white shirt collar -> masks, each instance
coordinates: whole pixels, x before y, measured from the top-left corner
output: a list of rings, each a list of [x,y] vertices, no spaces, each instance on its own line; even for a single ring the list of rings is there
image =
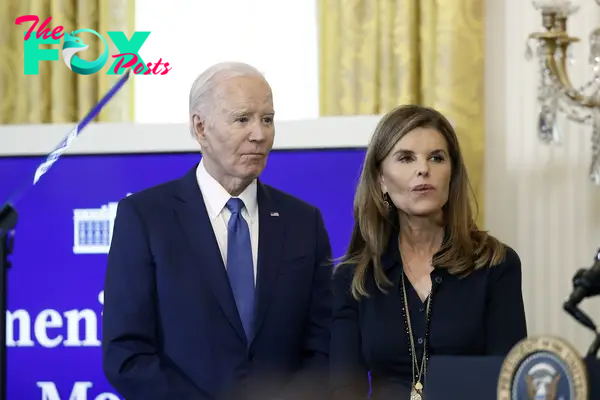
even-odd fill
[[[218,217],[225,207],[228,200],[236,196],[231,196],[206,170],[202,159],[196,169],[196,174],[199,186],[206,204],[209,217],[211,221]],[[257,207],[257,180],[255,179],[250,183],[238,197],[244,202],[248,217],[252,218],[255,214]]]

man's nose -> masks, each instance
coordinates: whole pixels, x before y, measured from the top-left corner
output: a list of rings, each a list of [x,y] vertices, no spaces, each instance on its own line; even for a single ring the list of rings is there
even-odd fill
[[[264,141],[267,137],[268,133],[268,129],[269,129],[261,119],[256,120],[251,126],[250,140],[253,141]]]

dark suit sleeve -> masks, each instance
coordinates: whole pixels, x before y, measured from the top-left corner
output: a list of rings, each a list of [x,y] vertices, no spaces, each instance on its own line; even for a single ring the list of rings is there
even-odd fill
[[[311,301],[307,328],[302,350],[303,354],[303,366],[295,375],[292,381],[286,388],[281,398],[286,400],[290,399],[299,400],[309,399],[313,400],[327,399],[328,393],[328,361],[330,337],[331,309],[332,252],[329,237],[321,213],[317,209],[316,214],[315,234],[317,239],[316,254],[316,263],[313,277]]]
[[[104,291],[103,334],[102,344],[104,372],[109,382],[121,395],[129,400],[204,400],[197,389],[165,359],[158,354],[157,335],[158,331],[155,272],[150,246],[144,225],[130,199],[126,198],[120,201],[116,216],[111,247],[109,252]]]
[[[508,246],[505,260],[497,266],[491,268],[485,317],[486,354],[495,355],[506,355],[516,343],[527,337],[527,331],[522,289],[522,274],[520,258],[514,250]]]
[[[368,371],[362,355],[361,347],[361,330],[358,315],[358,302],[352,295],[350,291],[354,268],[348,265],[343,265],[336,270],[333,280],[333,318],[331,330],[330,363],[330,383],[333,400],[360,400],[367,399],[369,389],[368,376]]]

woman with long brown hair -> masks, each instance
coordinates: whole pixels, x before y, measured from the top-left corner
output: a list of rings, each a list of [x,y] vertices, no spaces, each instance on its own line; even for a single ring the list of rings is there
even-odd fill
[[[505,355],[520,340],[528,336],[521,287],[521,262],[515,251],[476,226],[469,199],[470,188],[456,133],[446,118],[434,109],[410,104],[396,108],[383,117],[377,127],[368,147],[354,203],[354,227],[348,250],[333,275],[334,305],[330,356],[331,382],[334,400],[366,399],[370,390],[373,400],[410,398],[419,400],[424,387],[429,355]]]

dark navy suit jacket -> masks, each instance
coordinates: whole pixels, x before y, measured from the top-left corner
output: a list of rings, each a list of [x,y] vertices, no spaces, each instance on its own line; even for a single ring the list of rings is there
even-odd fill
[[[307,203],[259,182],[258,186],[259,238],[255,332],[250,341],[246,340],[225,269],[193,168],[184,177],[134,194],[119,202],[107,267],[103,319],[103,364],[106,377],[112,386],[128,400],[289,399],[318,399],[326,393],[330,319],[331,248],[320,211]]]

